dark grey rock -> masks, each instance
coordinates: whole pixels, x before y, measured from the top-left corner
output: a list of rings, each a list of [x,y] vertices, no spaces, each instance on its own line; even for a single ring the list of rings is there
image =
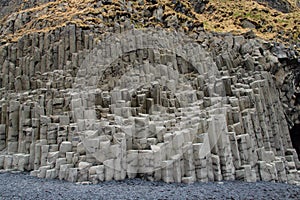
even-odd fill
[[[272,8],[284,13],[289,13],[291,10],[291,4],[286,0],[255,0],[260,3],[265,3]]]
[[[210,1],[208,0],[190,0],[190,1],[194,7],[195,12],[199,13],[199,14],[203,13],[206,7],[206,4]]]
[[[250,21],[246,19],[242,21],[241,24],[243,28],[246,28],[255,29],[256,27],[257,26]]]

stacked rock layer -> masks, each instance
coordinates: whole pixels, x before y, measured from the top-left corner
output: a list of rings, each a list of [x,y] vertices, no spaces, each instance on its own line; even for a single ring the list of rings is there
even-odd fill
[[[91,33],[71,25],[48,33],[35,34],[22,38],[18,43],[4,46],[0,49],[1,84],[0,149],[0,168],[7,170],[31,171],[31,174],[43,178],[57,178],[68,181],[97,183],[101,181],[120,180],[142,176],[150,180],[162,180],[166,182],[182,182],[234,180],[257,181],[274,181],[300,184],[300,163],[296,152],[291,143],[288,126],[278,91],[271,74],[263,70],[279,62],[269,51],[262,49],[262,44],[253,39],[247,40],[242,36],[223,36],[223,48],[228,49],[218,56],[206,51],[206,40],[198,36],[198,42],[179,33],[159,30],[124,30],[124,26],[116,28],[116,33],[102,38],[100,43],[96,44]]]

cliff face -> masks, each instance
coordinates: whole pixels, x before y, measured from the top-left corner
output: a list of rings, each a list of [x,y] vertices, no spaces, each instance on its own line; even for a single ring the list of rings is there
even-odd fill
[[[153,180],[163,180],[167,182],[215,181],[240,179],[247,181],[277,181],[298,184],[300,164],[297,156],[300,118],[299,60],[299,9],[294,2],[285,1],[288,8],[271,3],[270,6],[280,7],[279,11],[255,1],[116,1],[71,0],[64,1],[1,1],[3,17],[0,26],[0,85],[1,89],[0,116],[0,168],[26,170],[39,177],[58,178],[70,181],[90,181],[95,183],[104,180],[132,178],[142,174]],[[224,30],[232,33],[208,32]],[[265,40],[273,37],[273,41]]]
[[[119,1],[95,1],[91,0],[71,1],[40,1],[5,1],[1,4],[8,5],[1,8],[1,12],[3,16],[0,32],[4,41],[15,41],[22,35],[29,33],[46,31],[66,25],[66,23],[73,23],[81,27],[90,28],[105,27],[112,27],[115,22],[119,23],[125,20],[129,20],[135,27],[152,27],[159,26],[174,29],[181,29],[187,32],[197,32],[202,27],[208,31],[240,33],[244,33],[251,29],[259,36],[265,39],[296,44],[299,39],[299,8],[296,1],[225,1],[212,0],[208,1],[165,1],[161,0],[155,1],[137,1],[133,2]],[[284,10],[287,4],[286,13],[273,9],[268,5]]]
[[[52,1],[54,0],[32,0],[28,1],[20,0],[1,0],[0,3],[0,16],[1,18],[11,14],[18,11],[28,9],[36,6],[40,4],[47,3]]]
[[[289,1],[285,0],[275,0],[277,1],[269,0],[257,0],[257,2],[262,3],[264,3],[270,7],[284,13],[288,13],[292,11],[292,5]],[[296,3],[296,6],[298,6],[298,3]]]

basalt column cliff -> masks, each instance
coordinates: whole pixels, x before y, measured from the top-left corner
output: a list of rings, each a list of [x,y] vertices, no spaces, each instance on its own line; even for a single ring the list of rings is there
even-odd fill
[[[42,178],[55,178],[75,182],[97,182],[139,177],[154,181],[191,183],[197,181],[243,180],[253,182],[259,180],[300,184],[299,140],[300,108],[299,6],[297,2],[283,1],[282,5],[269,5],[267,1],[250,1],[239,3],[228,1],[231,11],[227,11],[224,1],[121,1],[95,1],[91,0],[71,1],[1,1],[0,45],[0,169],[25,171]],[[218,21],[222,15],[224,21]]]

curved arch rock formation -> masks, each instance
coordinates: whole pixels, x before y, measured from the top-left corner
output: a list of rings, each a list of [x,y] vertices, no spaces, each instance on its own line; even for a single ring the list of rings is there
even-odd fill
[[[289,131],[280,97],[270,73],[263,70],[262,66],[257,64],[256,60],[261,61],[261,49],[256,49],[254,44],[247,43],[241,46],[245,38],[238,36],[226,36],[229,51],[220,55],[214,55],[202,47],[205,43],[200,44],[180,33],[146,29],[147,30],[129,30],[121,33],[111,34],[96,45],[88,39],[77,43],[72,34],[63,42],[68,48],[59,44],[54,52],[54,56],[59,55],[57,61],[44,56],[40,61],[36,53],[31,57],[26,57],[14,65],[13,51],[20,53],[17,47],[4,47],[1,51],[4,59],[5,52],[9,52],[10,59],[0,60],[9,69],[19,66],[13,72],[2,66],[4,76],[1,83],[7,85],[13,92],[3,91],[1,105],[0,145],[2,152],[0,156],[0,168],[32,171],[32,175],[44,178],[56,178],[76,182],[89,181],[95,183],[111,179],[119,180],[141,176],[151,180],[162,180],[166,182],[181,182],[235,180],[255,181],[259,180],[285,182],[298,185],[300,164],[289,135]],[[79,52],[80,43],[92,50]],[[242,61],[234,56],[241,52],[245,55]],[[75,27],[70,26],[68,31],[75,34]],[[257,57],[250,55],[251,49],[257,53]],[[42,72],[33,74],[35,66]],[[243,68],[236,68],[242,62]],[[47,43],[39,48],[47,48]]]

